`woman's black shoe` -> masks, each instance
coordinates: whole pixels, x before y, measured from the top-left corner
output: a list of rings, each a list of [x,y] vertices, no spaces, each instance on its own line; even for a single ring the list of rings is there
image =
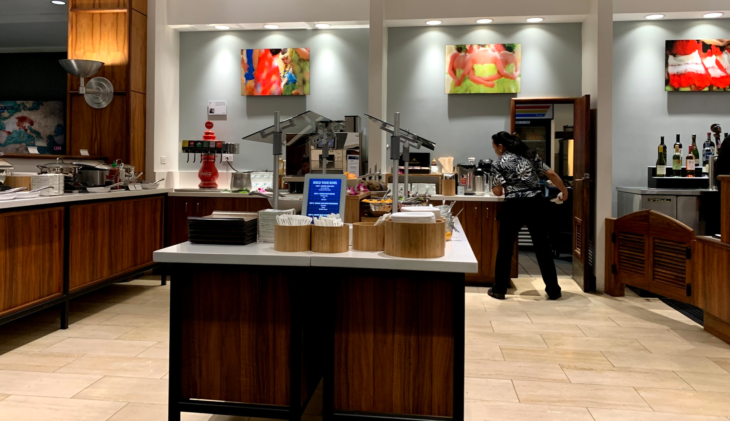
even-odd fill
[[[489,288],[487,294],[492,297],[496,299],[503,300],[506,298],[505,294],[500,294],[493,292],[492,288]]]
[[[562,295],[559,291],[559,293],[551,295],[548,295],[548,300],[557,300],[561,298],[562,296]]]

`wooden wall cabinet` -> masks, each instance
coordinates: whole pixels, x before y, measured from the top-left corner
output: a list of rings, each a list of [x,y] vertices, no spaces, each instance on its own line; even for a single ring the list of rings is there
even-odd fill
[[[145,166],[146,122],[145,117],[146,109],[147,0],[69,0],[68,59],[84,59],[101,61],[105,63],[97,75],[108,79],[114,85],[114,98],[110,105],[102,109],[93,109],[78,92],[80,78],[68,75],[67,114],[67,134],[68,144],[67,155],[80,155],[80,149],[87,149],[92,156],[105,156],[113,160],[120,159],[142,171]]]
[[[163,248],[163,215],[164,197],[153,197],[138,199],[74,205],[70,206],[69,245],[69,288],[71,292],[135,270],[141,270],[145,267],[153,264],[152,256],[154,251]]]
[[[39,210],[27,210],[0,214],[0,278],[0,317],[23,309],[61,296],[63,291],[64,229],[64,207],[56,207]]]

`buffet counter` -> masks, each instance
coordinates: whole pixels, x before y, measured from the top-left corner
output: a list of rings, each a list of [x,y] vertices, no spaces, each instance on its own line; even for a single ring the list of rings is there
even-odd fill
[[[504,196],[484,195],[485,196],[469,195],[446,196],[440,195],[435,195],[431,196],[431,201],[442,201],[444,200],[448,202],[452,201],[473,202],[504,202]]]
[[[154,190],[130,191],[122,190],[105,193],[68,193],[57,196],[42,196],[30,199],[17,199],[6,201],[0,201],[0,210],[52,205],[60,205],[79,202],[107,200],[114,199],[126,199],[164,194],[174,191],[171,189],[159,189]]]
[[[181,411],[269,418],[299,419],[321,378],[325,377],[324,418],[345,420],[402,419],[464,420],[464,274],[477,272],[480,266],[465,236],[461,236],[446,244],[445,256],[435,259],[410,259],[387,256],[382,252],[349,252],[334,254],[276,252],[271,243],[231,246],[180,244],[154,252],[155,262],[169,264],[173,278],[171,296],[169,420],[180,421]],[[464,232],[457,220],[456,230]]]

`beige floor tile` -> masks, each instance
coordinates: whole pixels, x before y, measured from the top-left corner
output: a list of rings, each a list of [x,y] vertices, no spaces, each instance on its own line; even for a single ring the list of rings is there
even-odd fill
[[[684,355],[725,358],[730,358],[730,345],[723,342],[703,343],[680,341],[659,341],[639,339],[639,342],[654,354],[661,354]]]
[[[727,418],[723,417],[695,415],[676,414],[638,411],[619,410],[599,408],[589,408],[590,412],[596,421],[727,421]]]
[[[633,352],[649,352],[637,340],[633,339],[607,338],[594,338],[566,336],[548,334],[542,336],[550,349],[570,349],[575,350],[598,351]]]
[[[169,328],[169,317],[157,316],[134,315],[126,314],[119,314],[121,315],[116,315],[108,319],[100,324],[104,325],[132,326],[137,327],[164,328]]]
[[[108,402],[42,397],[20,396],[11,396],[0,402],[0,420],[37,421],[95,421],[106,420],[126,405],[122,402]]]
[[[651,411],[651,409],[636,391],[631,387],[576,384],[536,382],[518,380],[513,382],[521,403],[577,407],[589,407],[604,408],[627,409],[639,411]]]
[[[555,406],[523,404],[500,402],[491,402],[485,401],[467,400],[465,403],[465,421],[523,421],[594,421],[592,417],[586,408],[557,407]]]
[[[702,330],[701,327],[693,322],[687,323],[682,322],[672,319],[655,315],[647,315],[642,317],[626,316],[608,316],[617,324],[622,327],[637,328],[661,328],[677,330]]]
[[[0,353],[3,353],[11,351],[22,351],[27,352],[42,351],[66,339],[62,337],[40,337],[33,335],[31,336],[19,336],[9,339],[0,341]]]
[[[691,386],[676,374],[674,372],[665,370],[646,370],[630,368],[614,368],[603,366],[579,365],[570,365],[566,364],[561,366],[571,383],[582,384],[589,384],[615,386],[644,387],[684,390],[693,390]]]
[[[612,366],[611,364],[601,352],[591,351],[568,350],[550,349],[524,348],[518,348],[502,347],[502,353],[506,361],[514,361],[561,364],[586,364]]]
[[[478,332],[467,338],[465,343],[477,343],[481,345],[495,345],[525,348],[547,348],[545,342],[539,334],[533,333],[505,333],[483,332]]]
[[[486,325],[491,324],[492,321],[506,321],[527,323],[531,323],[531,320],[525,312],[506,311],[496,310],[490,310],[482,313],[473,315],[468,313],[465,321],[466,325]]]
[[[137,327],[117,339],[123,340],[138,341],[169,342],[169,328],[147,327]]]
[[[102,339],[116,339],[128,332],[134,329],[134,327],[128,326],[111,326],[88,324],[73,324],[75,325],[70,325],[68,329],[60,329],[47,336],[52,337],[77,338]]]
[[[490,401],[511,402],[519,402],[511,380],[502,380],[466,377],[465,380],[465,399],[469,399]]]
[[[728,416],[730,415],[730,393],[686,391],[681,391],[661,389],[638,388],[636,389],[648,404],[657,412],[681,413],[686,414]]]
[[[533,323],[554,324],[584,325],[605,326],[617,326],[612,319],[607,316],[598,316],[572,317],[557,315],[546,315],[542,314],[528,313],[529,316]]]
[[[162,378],[162,379],[166,379],[169,380],[169,372],[165,374]]]
[[[499,361],[503,361],[504,359],[500,346],[495,344],[484,344],[477,341],[474,341],[467,338],[465,345],[465,359],[468,361],[479,361],[484,360]]]
[[[706,343],[724,343],[722,340],[711,334],[703,330],[672,330],[671,332],[677,336],[689,342]],[[644,338],[647,339],[654,339],[652,338]]]
[[[109,421],[167,421],[168,418],[167,405],[157,404],[129,403],[122,409],[109,419]],[[206,421],[211,420],[211,415],[205,414],[182,413],[181,421]]]
[[[115,304],[101,311],[105,313],[126,314],[146,315],[153,316],[160,316],[170,309],[167,307],[153,307],[145,305],[139,304]]]
[[[490,297],[484,298],[486,296],[482,294],[480,296],[482,300],[485,310],[492,312],[496,311],[507,312],[525,313],[524,307],[518,301],[502,300],[495,300]]]
[[[69,398],[99,380],[102,376],[77,375],[35,372],[0,370],[0,394],[31,396]]]
[[[705,391],[730,393],[730,374],[700,373],[678,371],[676,374],[678,375],[693,387],[696,391]]]
[[[159,379],[168,372],[169,361],[166,359],[157,359],[133,357],[84,356],[58,370],[57,373],[84,374],[123,377],[131,377]]]
[[[144,403],[163,404],[167,404],[168,388],[168,381],[159,379],[126,378],[120,377],[105,377],[74,396],[74,399],[82,399],[131,402]]]
[[[521,301],[517,304],[526,312],[536,314],[544,314],[563,315],[565,314],[557,302],[553,301]]]
[[[614,366],[618,367],[680,371],[686,371],[706,373],[725,373],[722,368],[707,358],[702,356],[688,358],[687,356],[680,355],[658,354],[634,353],[605,352],[603,353]]]
[[[589,337],[615,338],[632,339],[643,339],[666,340],[675,340],[678,338],[672,332],[664,328],[633,328],[612,326],[588,326],[579,324],[579,328]]]
[[[1,401],[9,397],[11,395],[0,395],[0,401]]]
[[[117,316],[112,313],[70,313],[69,320],[72,327],[75,324],[99,324],[111,318]]]
[[[530,362],[494,361],[471,361],[467,360],[465,366],[465,372],[467,377],[477,377],[495,379],[544,381],[567,382],[569,381],[559,364],[536,363]]]
[[[465,287],[465,293],[470,294],[478,294],[479,292],[479,288],[474,286],[469,286]]]
[[[67,338],[61,342],[46,349],[45,352],[65,353],[67,354],[72,352],[91,355],[124,356],[136,356],[156,344],[151,341],[129,341],[117,340],[95,339],[73,338]]]
[[[0,355],[0,370],[26,371],[39,372],[53,372],[79,358],[82,354],[61,354],[38,352],[13,351]]]
[[[169,359],[169,345],[165,343],[158,343],[148,349],[137,356],[139,358]]]
[[[500,333],[525,333],[548,334],[559,334],[565,336],[576,336],[583,337],[587,336],[583,332],[577,325],[561,324],[527,323],[503,321],[492,321],[492,326],[494,331]]]
[[[709,359],[729,373],[730,373],[730,359],[721,358],[717,358],[711,357]]]

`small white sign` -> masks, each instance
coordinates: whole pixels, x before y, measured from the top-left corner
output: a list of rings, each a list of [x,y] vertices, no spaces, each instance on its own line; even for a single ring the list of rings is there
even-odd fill
[[[38,148],[35,146],[28,146],[29,153],[32,154],[39,154]]]
[[[80,154],[83,156],[89,156],[89,153],[87,149],[80,149]]]
[[[208,115],[227,115],[227,101],[223,100],[210,100],[208,103]]]

